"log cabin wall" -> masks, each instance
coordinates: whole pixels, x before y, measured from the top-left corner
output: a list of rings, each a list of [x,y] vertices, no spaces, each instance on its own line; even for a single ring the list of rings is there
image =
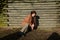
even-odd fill
[[[15,28],[19,28],[21,25],[22,20],[33,10],[35,10],[36,11],[38,16],[40,17],[39,21],[39,25],[38,28],[43,29],[50,29],[54,27],[59,27],[60,21],[60,0],[8,0],[8,8],[4,8],[8,10],[7,14],[10,16],[8,17],[9,21],[8,23],[9,25],[7,26]]]

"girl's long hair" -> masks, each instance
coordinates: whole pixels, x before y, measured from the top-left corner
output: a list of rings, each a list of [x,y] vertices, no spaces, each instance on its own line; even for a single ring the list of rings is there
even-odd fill
[[[29,23],[31,26],[32,22],[31,21],[32,21],[32,15],[34,13],[36,14],[36,11],[31,11],[31,13],[23,20],[22,24]],[[35,19],[34,20],[35,20]],[[34,22],[35,22],[35,21]]]
[[[36,14],[36,11],[31,11],[31,17],[32,15],[32,14]]]
[[[31,20],[32,22],[32,14],[35,14],[36,17],[36,11],[31,11],[30,16],[30,24],[32,24]],[[34,24],[35,22],[36,18],[35,20],[34,18]]]

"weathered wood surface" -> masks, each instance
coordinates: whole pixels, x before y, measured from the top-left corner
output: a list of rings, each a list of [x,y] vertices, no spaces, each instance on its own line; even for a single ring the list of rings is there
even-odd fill
[[[42,28],[49,29],[50,28],[59,26],[60,21],[59,23],[60,17],[59,19],[60,13],[60,3],[59,2],[60,0],[30,0],[32,1],[26,0],[19,0],[21,1],[15,0],[16,1],[12,0],[14,1],[10,0],[8,2],[8,8],[3,8],[8,10],[8,13],[7,14],[9,15],[8,20],[9,18],[9,22],[8,22],[10,27],[20,27],[20,25],[22,21],[25,17],[26,16],[33,10],[35,10],[36,11],[38,16],[40,17],[39,22],[39,26],[40,24],[39,28],[44,29]]]

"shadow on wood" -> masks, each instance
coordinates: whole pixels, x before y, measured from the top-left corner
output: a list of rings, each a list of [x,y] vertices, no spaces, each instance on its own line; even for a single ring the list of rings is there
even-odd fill
[[[36,19],[36,23],[34,29],[36,30],[37,29],[39,25],[39,20],[40,18],[37,14]]]
[[[23,35],[25,34],[22,32],[18,32],[11,34],[0,39],[3,40],[16,40],[18,39]]]
[[[56,32],[52,33],[52,35],[46,40],[60,40],[60,35],[57,33]]]

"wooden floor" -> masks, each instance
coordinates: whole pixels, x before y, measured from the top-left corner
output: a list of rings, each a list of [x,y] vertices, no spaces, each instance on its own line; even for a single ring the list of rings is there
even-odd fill
[[[43,30],[36,30],[28,32],[25,36],[24,36],[22,32],[18,31],[5,36],[0,39],[2,40],[54,40],[54,38],[58,40],[60,40],[60,29],[58,30],[49,31]],[[51,39],[51,38],[52,38],[53,39]]]

